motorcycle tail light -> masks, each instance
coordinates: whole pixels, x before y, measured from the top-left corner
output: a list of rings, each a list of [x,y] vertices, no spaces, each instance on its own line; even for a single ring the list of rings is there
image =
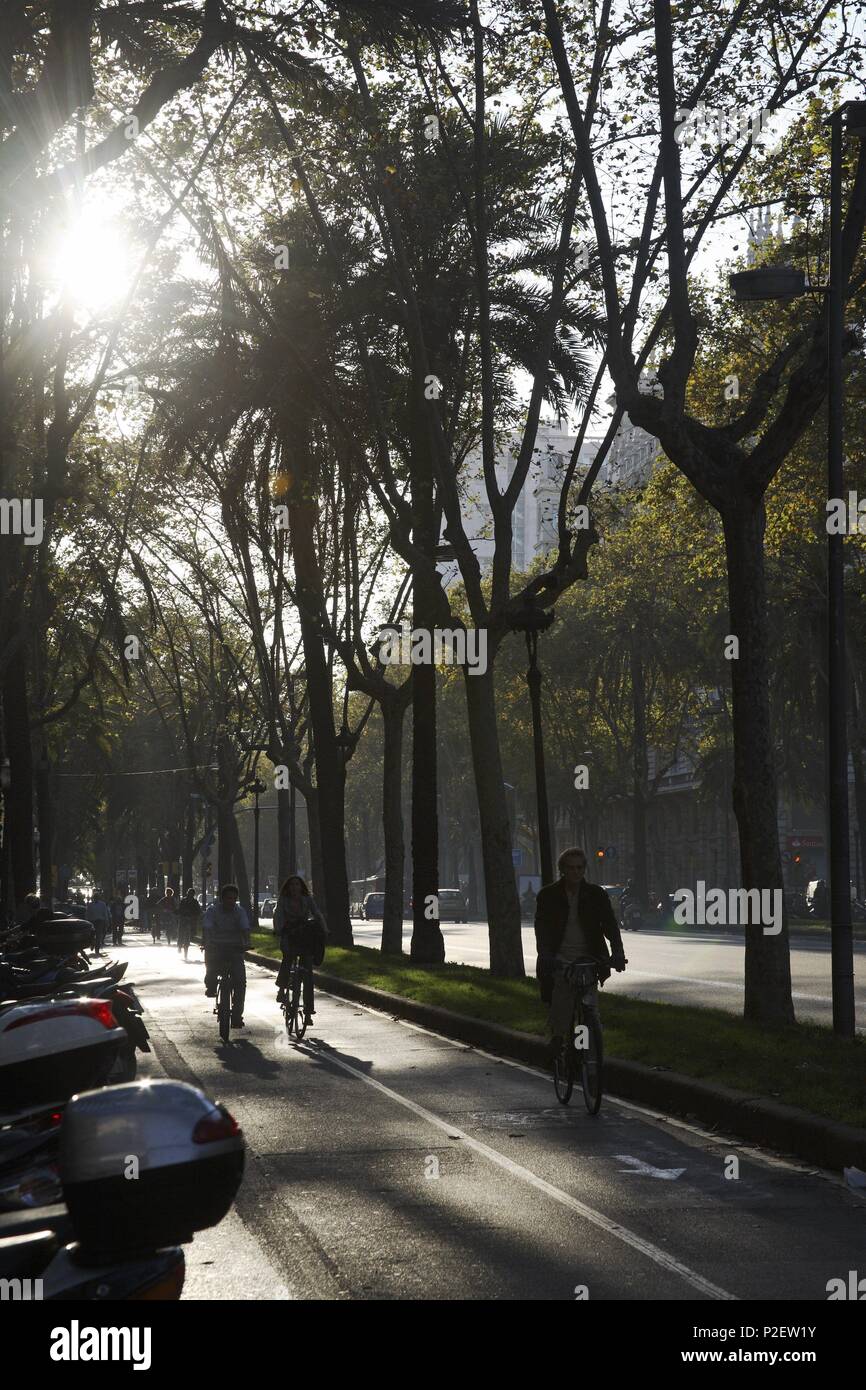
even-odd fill
[[[209,1143],[236,1137],[240,1131],[236,1120],[224,1107],[218,1106],[213,1114],[202,1117],[195,1125],[192,1132],[192,1139],[194,1143]]]
[[[93,1018],[109,1030],[117,1027],[117,1022],[112,1011],[110,1002],[102,1000],[87,1001],[74,1005],[64,1005],[60,1007],[49,1007],[13,1021],[5,1031],[10,1032],[22,1026],[43,1022],[48,1019],[72,1015],[79,1015]]]

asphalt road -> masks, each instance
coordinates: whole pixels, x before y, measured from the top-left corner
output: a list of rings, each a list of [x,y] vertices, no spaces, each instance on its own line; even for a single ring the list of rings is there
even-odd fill
[[[679,928],[674,931],[644,930],[622,934],[629,968],[622,974],[615,974],[605,986],[605,991],[665,1002],[719,1008],[741,1014],[743,1005],[744,944],[740,936],[714,932],[710,929]],[[794,934],[791,943],[791,966],[794,1003],[798,1019],[832,1024],[830,941]],[[442,923],[447,960],[485,967],[490,964],[487,921],[473,921],[467,924]],[[866,1028],[866,942],[855,942],[855,986],[859,1028]],[[353,932],[356,944],[378,946],[381,939],[381,922],[354,921]],[[527,972],[534,974],[536,947],[532,926],[523,926],[524,956]],[[411,925],[403,933],[407,951],[411,935]]]
[[[249,1151],[246,1175],[234,1212],[217,1230],[199,1235],[188,1250],[186,1298],[205,1299],[664,1300],[724,1299],[825,1300],[827,1282],[863,1265],[866,1203],[834,1178],[607,1098],[599,1118],[588,1117],[578,1095],[568,1108],[556,1103],[550,1078],[336,998],[320,995],[315,1027],[301,1044],[286,1044],[271,973],[250,965],[245,1031],[221,1045],[197,950],[185,964],[173,948],[134,941],[121,950],[147,1009],[156,1055],[143,1059],[142,1075],[170,1075],[196,1084],[227,1104],[245,1130]]]

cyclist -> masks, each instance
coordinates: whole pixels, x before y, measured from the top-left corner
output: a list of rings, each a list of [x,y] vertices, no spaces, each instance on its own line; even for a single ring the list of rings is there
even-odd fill
[[[625,969],[624,950],[619,926],[609,898],[601,886],[586,881],[586,855],[577,847],[564,850],[558,861],[560,877],[555,883],[541,887],[536,899],[535,930],[538,954],[537,974],[542,1000],[549,1006],[550,1058],[557,1056],[569,1026],[573,1008],[572,988],[563,976],[562,967],[580,958],[593,958],[597,963],[599,983],[603,985],[613,969],[619,972]],[[596,986],[583,998],[587,1007],[598,1007],[598,994]]]
[[[208,909],[204,916],[202,949],[205,953],[205,995],[211,998],[216,996],[217,979],[220,974],[230,973],[232,980],[232,1008],[231,1027],[244,1028],[243,1009],[245,1000],[246,980],[244,953],[250,949],[250,923],[246,912],[238,903],[238,890],[235,884],[225,884],[220,889],[219,900]]]
[[[291,962],[297,957],[304,968],[304,1011],[309,1019],[314,1015],[313,981],[312,972],[313,965],[320,962],[327,930],[324,919],[303,879],[297,875],[290,875],[282,886],[274,913],[274,930],[279,938],[283,959],[277,978],[277,1002],[281,1003],[285,1000]],[[315,949],[318,940],[319,952]],[[315,924],[311,930],[310,921]]]

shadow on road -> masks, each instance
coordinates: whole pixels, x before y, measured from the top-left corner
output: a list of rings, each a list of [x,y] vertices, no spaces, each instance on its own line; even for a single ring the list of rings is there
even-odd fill
[[[262,1051],[247,1038],[237,1037],[224,1044],[220,1042],[214,1047],[215,1054],[225,1070],[235,1073],[253,1075],[264,1080],[275,1080],[283,1074],[279,1063],[266,1057]]]

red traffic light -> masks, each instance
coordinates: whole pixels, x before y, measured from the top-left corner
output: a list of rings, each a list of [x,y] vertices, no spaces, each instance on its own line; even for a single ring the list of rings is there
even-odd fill
[[[603,859],[605,856],[605,852],[604,848],[598,848],[596,851],[596,857],[599,859]]]

